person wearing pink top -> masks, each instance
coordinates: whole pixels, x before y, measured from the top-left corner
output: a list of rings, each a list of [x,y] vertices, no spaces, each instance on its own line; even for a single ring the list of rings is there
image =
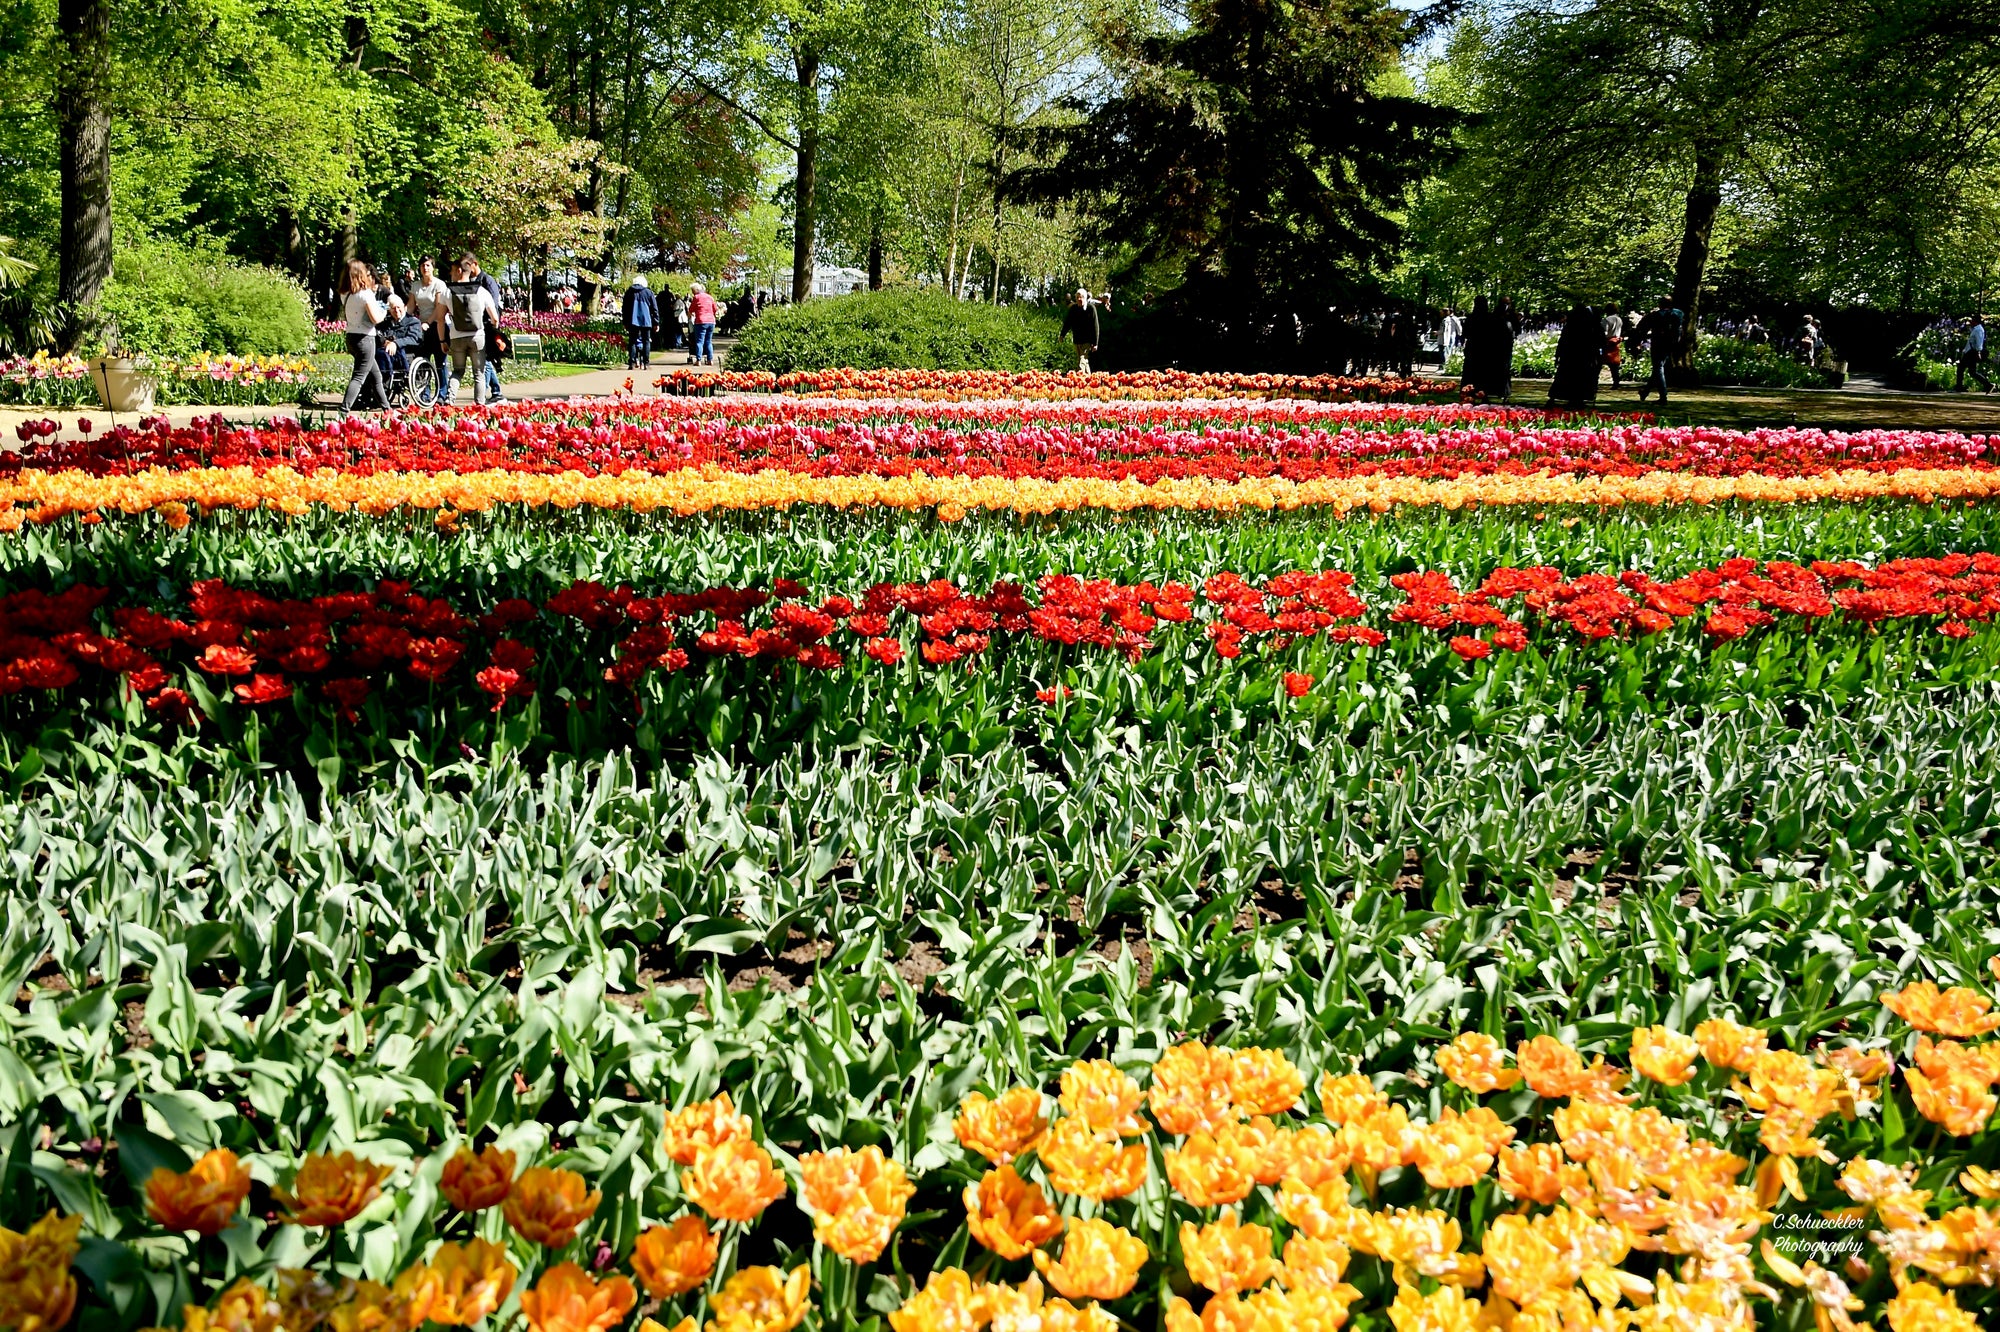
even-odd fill
[[[688,304],[689,321],[693,329],[689,344],[689,364],[713,364],[713,336],[717,318],[716,302],[699,281],[693,284]]]

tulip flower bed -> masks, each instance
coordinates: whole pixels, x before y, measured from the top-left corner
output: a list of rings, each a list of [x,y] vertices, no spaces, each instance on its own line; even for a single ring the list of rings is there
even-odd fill
[[[1519,412],[1452,407],[1299,407],[1152,405],[969,406],[705,404],[671,400],[606,408],[525,404],[485,412],[450,409],[310,430],[291,420],[259,426],[210,419],[175,428],[158,419],[77,440],[27,421],[16,430],[28,447],[0,462],[0,529],[103,509],[256,507],[481,512],[500,506],[585,506],[686,514],[808,505],[929,509],[949,521],[980,509],[1039,515],[1076,509],[1248,511],[1323,507],[1335,514],[1408,506],[1695,505],[1991,498],[2000,488],[1986,438],[1937,432],[1732,431],[1536,422]]]
[[[1915,686],[1996,678],[2000,655],[1985,628],[2000,609],[2000,556],[1987,554],[1883,563],[1729,561],[1662,580],[1637,570],[1569,577],[1553,566],[1496,569],[1466,588],[1442,571],[1394,573],[1372,607],[1351,573],[1294,569],[1254,583],[1226,570],[1193,585],[1046,575],[1030,586],[1005,579],[975,590],[941,578],[816,597],[800,582],[648,594],[579,580],[539,604],[517,597],[465,609],[396,581],[297,600],[203,580],[167,609],[113,600],[110,589],[76,582],[56,594],[28,588],[0,599],[0,698],[29,696],[29,711],[76,700],[172,728],[196,727],[225,711],[281,706],[313,728],[400,729],[401,719],[442,707],[452,736],[477,730],[476,714],[555,694],[600,737],[645,732],[644,746],[735,742],[749,720],[741,703],[771,688],[791,694],[791,727],[837,736],[911,717],[974,686],[994,724],[978,728],[990,746],[1022,711],[1046,706],[1090,724],[1200,716],[1219,705],[1254,714],[1281,707],[1345,719],[1388,677],[1430,702],[1476,683],[1487,693],[1586,695],[1607,708],[1730,701],[1747,691],[1741,667],[1755,663],[1759,696],[1853,692],[1876,666]],[[1386,664],[1372,670],[1365,654],[1386,647]],[[1533,666],[1508,667],[1506,657],[1532,653]],[[548,723],[536,708],[526,734]]]
[[[156,398],[161,405],[283,405],[295,403],[316,376],[312,361],[297,357],[201,353],[185,361],[145,362],[141,365],[157,382]],[[87,407],[99,403],[86,361],[76,356],[49,357],[39,352],[33,358],[0,359],[0,404],[63,408]]]
[[[655,385],[664,393],[762,392],[866,399],[903,398],[938,400],[1164,400],[1252,398],[1330,401],[1458,401],[1465,396],[1457,379],[1246,374],[1170,370],[1099,372],[896,369],[797,371],[780,375],[769,371],[702,373],[682,367],[656,378]]]
[[[1455,403],[1264,400],[1288,385],[1135,377],[1009,383],[920,375],[767,384],[783,395],[455,408],[324,427],[208,421],[62,436],[29,428],[0,485],[0,992],[0,1330],[75,1332],[509,1332],[1115,1332],[1966,1331],[2000,1321],[1999,813],[1990,778],[2000,739],[2000,517],[1986,439],[1933,433],[1673,430]]]
[[[80,1215],[49,1214],[11,1241],[0,1296],[16,1327],[61,1327],[77,1304],[76,1264],[100,1293],[145,1298],[138,1252],[166,1245],[187,1256],[185,1326],[465,1327],[512,1308],[536,1332],[607,1332],[645,1303],[643,1327],[740,1332],[887,1322],[895,1332],[984,1327],[1023,1332],[1160,1324],[1173,1332],[1390,1325],[1402,1332],[1432,1328],[1755,1329],[1789,1306],[1836,1326],[1879,1315],[1899,1331],[1974,1332],[1991,1313],[2000,1266],[2000,1176],[1936,1134],[1974,1135],[1996,1108],[1992,1000],[1976,989],[1918,983],[1882,996],[1900,1030],[1796,1051],[1725,1015],[1617,1030],[1627,1069],[1548,1034],[1507,1047],[1477,1030],[1423,1053],[1431,1088],[1410,1068],[1385,1089],[1363,1070],[1301,1067],[1277,1049],[1180,1042],[1156,1055],[1074,1061],[1047,1087],[990,1068],[931,1117],[920,1140],[852,1146],[736,1085],[701,1098],[672,1093],[612,1163],[511,1132],[473,1151],[480,1127],[425,1114],[377,1149],[271,1159],[248,1126],[196,1158],[136,1125],[110,1141],[123,1177],[71,1184],[72,1199],[124,1217],[122,1270],[102,1243],[78,1265]],[[397,1239],[347,1272],[343,1240],[355,1228]],[[1910,1157],[1889,1125],[1934,1124],[1931,1149]],[[275,1279],[229,1273],[283,1252]],[[599,1167],[608,1195],[572,1166]]]

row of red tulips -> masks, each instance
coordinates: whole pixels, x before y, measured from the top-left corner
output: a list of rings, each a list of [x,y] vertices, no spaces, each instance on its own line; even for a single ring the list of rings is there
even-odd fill
[[[768,590],[724,587],[658,597],[581,581],[541,603],[504,599],[476,616],[400,582],[308,599],[280,599],[213,581],[197,583],[174,613],[113,601],[109,589],[78,585],[54,594],[29,588],[0,599],[0,694],[67,689],[91,671],[119,675],[155,714],[178,721],[193,717],[197,700],[171,667],[189,666],[217,683],[217,696],[248,706],[282,701],[307,681],[350,722],[369,695],[398,681],[424,689],[470,682],[499,709],[534,694],[545,655],[582,663],[609,683],[630,688],[652,673],[679,674],[731,657],[830,671],[855,663],[894,668],[912,655],[931,668],[981,660],[1005,637],[1140,658],[1154,650],[1163,625],[1194,623],[1224,661],[1255,652],[1281,667],[1286,650],[1311,638],[1372,648],[1388,640],[1345,571],[1293,571],[1257,583],[1224,571],[1199,588],[1049,576],[1031,589],[1005,580],[978,594],[949,581],[874,585],[855,597],[812,599],[804,585],[782,579]],[[1452,651],[1469,660],[1529,646],[1529,626],[1582,641],[1655,634],[1698,619],[1710,640],[1728,641],[1783,618],[1802,627],[1836,616],[1863,626],[1910,619],[1962,638],[2000,611],[2000,555],[1893,561],[1873,569],[1853,562],[1800,565],[1738,559],[1662,582],[1640,571],[1570,577],[1555,568],[1497,569],[1468,589],[1440,571],[1401,573],[1388,580],[1404,597],[1383,620],[1447,637]],[[1295,697],[1312,687],[1311,677],[1294,672],[1284,682]]]
[[[1479,417],[1476,409],[1395,407],[1368,415],[1246,411],[1240,420],[1202,419],[1181,407],[1113,413],[1105,424],[1069,409],[954,412],[940,419],[921,407],[885,420],[878,406],[827,404],[775,411],[757,404],[654,401],[606,408],[528,406],[485,412],[446,411],[306,428],[290,418],[259,425],[212,418],[175,426],[157,418],[81,438],[65,438],[33,421],[18,427],[25,447],[0,460],[0,472],[75,470],[101,476],[210,467],[377,472],[660,473],[711,468],[727,473],[781,472],[806,476],[952,476],[1152,482],[1191,478],[1228,482],[1267,477],[1296,482],[1375,477],[1446,478],[1551,474],[1628,478],[1662,472],[1699,476],[1817,476],[1845,470],[1885,473],[1910,468],[1991,470],[1995,451],[1986,437],[1929,431],[1731,430],[1643,425],[1597,428]]]

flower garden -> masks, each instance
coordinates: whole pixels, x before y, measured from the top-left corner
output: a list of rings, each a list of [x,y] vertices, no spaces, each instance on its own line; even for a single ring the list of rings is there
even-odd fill
[[[10,1002],[0,1063],[0,1326],[24,1332],[417,1332],[429,1325],[509,1332],[1065,1331],[1973,1332],[2000,1320],[2000,840],[1990,772],[2000,737],[2000,469],[1986,437],[1912,431],[1729,430],[1478,406],[1429,381],[875,371],[663,378],[660,396],[437,409],[319,426],[212,419],[59,433],[26,425],[0,469],[0,853],[11,868],[0,967]]]

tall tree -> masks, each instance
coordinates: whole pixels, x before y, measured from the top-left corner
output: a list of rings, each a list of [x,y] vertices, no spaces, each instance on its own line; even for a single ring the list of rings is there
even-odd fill
[[[66,350],[88,331],[94,308],[112,269],[112,212],[109,86],[111,71],[110,0],[59,0],[58,21],[62,44],[55,92],[61,203],[58,297],[64,313],[58,337]]]
[[[1401,235],[1397,215],[1407,186],[1434,165],[1454,117],[1449,111],[1383,90],[1417,21],[1375,0],[1196,0],[1185,27],[1151,32],[1120,22],[1103,35],[1119,90],[1096,105],[1077,104],[1078,121],[1025,136],[1043,160],[1010,175],[1008,193],[1051,208],[1075,200],[1100,245],[1129,244],[1139,263],[1178,263],[1191,279],[1227,279],[1246,308],[1319,308],[1345,281],[1380,269],[1394,254]]]
[[[1477,116],[1461,168],[1463,188],[1483,196],[1475,213],[1492,228],[1480,242],[1498,251],[1518,249],[1521,232],[1559,239],[1549,248],[1587,254],[1608,244],[1581,239],[1609,227],[1642,228],[1655,220],[1672,228],[1670,294],[1685,317],[1686,334],[1675,363],[1686,373],[1725,199],[1756,185],[1758,147],[1795,134],[1798,80],[1837,33],[1843,0],[1593,0],[1581,5],[1534,0],[1487,11],[1469,70],[1470,108]]]

